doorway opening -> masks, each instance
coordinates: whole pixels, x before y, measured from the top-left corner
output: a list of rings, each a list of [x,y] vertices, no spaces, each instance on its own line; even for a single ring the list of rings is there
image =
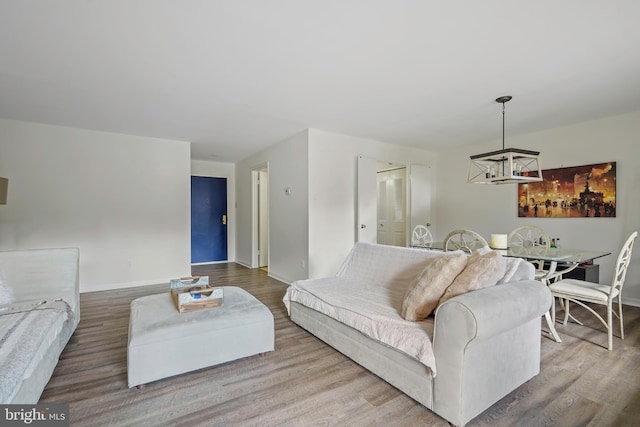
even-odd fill
[[[405,165],[393,163],[388,163],[378,162],[376,175],[377,179],[377,243],[381,244],[406,247],[407,237],[407,203],[406,198],[407,187],[406,183],[407,173],[407,169]]]
[[[252,169],[252,268],[259,268],[268,271],[269,259],[269,231],[268,227],[269,223],[269,196],[268,188],[269,179],[268,164],[264,164]]]
[[[430,226],[431,173],[430,166],[410,163],[406,164],[379,160],[364,156],[357,156],[357,165],[356,228],[355,233],[356,241],[401,246],[409,246],[411,241],[410,232],[419,224]]]

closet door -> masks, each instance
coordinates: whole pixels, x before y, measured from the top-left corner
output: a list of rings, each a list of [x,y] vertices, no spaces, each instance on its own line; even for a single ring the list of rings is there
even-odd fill
[[[396,246],[406,246],[406,237],[407,233],[406,218],[406,168],[404,167],[392,170],[377,172],[378,193],[377,236],[377,243]]]

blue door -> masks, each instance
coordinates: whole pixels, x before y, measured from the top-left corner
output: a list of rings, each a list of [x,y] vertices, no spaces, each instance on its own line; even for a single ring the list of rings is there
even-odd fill
[[[203,177],[191,176],[191,263],[202,263],[227,260],[227,178]]]

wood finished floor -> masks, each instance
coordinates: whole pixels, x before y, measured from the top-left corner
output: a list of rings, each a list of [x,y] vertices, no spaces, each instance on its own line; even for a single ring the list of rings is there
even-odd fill
[[[81,323],[63,353],[52,378],[42,396],[40,403],[70,403],[71,426],[304,426],[308,425],[361,426],[448,426],[447,422],[302,329],[289,320],[281,300],[287,286],[258,269],[247,269],[234,263],[193,267],[193,275],[209,275],[213,284],[238,286],[247,290],[269,307],[275,318],[275,351],[264,356],[255,356],[151,383],[141,390],[127,388],[126,356],[130,301],[138,297],[167,291],[168,284],[81,294]],[[624,311],[626,339],[614,338],[614,351],[606,351],[606,333],[577,308],[571,312],[598,329],[573,324],[557,327],[564,343],[558,344],[543,336],[541,373],[470,422],[468,426],[640,426],[640,308],[627,306]]]

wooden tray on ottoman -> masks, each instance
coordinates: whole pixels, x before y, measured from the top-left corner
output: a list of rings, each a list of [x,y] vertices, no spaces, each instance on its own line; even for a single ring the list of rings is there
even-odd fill
[[[208,284],[208,278],[199,278],[182,278],[171,281],[171,296],[177,309],[180,313],[191,312],[206,309],[214,308],[222,306],[224,298],[222,288],[215,288]],[[189,281],[196,284],[184,284]]]

